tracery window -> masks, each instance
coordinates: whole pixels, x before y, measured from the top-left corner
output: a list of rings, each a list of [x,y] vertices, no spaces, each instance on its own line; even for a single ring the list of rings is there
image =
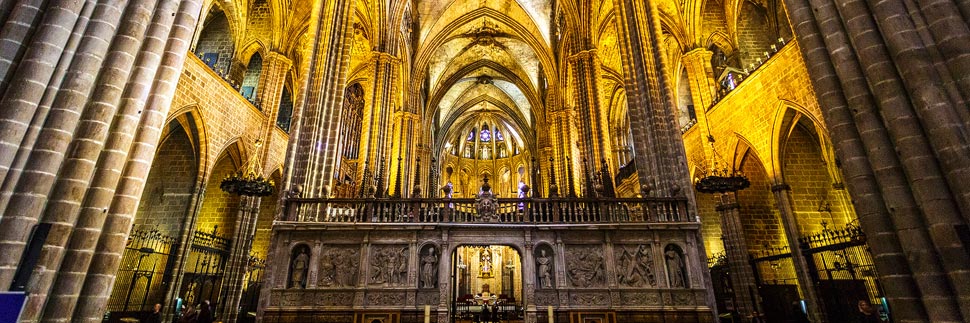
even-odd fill
[[[474,141],[476,130],[477,129],[472,129],[469,133],[467,138],[466,140],[470,142],[473,141]]]
[[[500,141],[498,142],[504,141],[504,137],[498,127],[496,127],[495,130],[495,137],[496,141]]]
[[[483,128],[482,132],[481,130],[480,138],[482,142],[488,142],[491,140],[491,136],[490,132],[488,128]]]

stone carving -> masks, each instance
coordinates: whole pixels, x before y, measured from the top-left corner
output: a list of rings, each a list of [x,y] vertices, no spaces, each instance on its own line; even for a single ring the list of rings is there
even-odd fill
[[[617,246],[616,256],[617,266],[617,281],[621,286],[634,287],[656,287],[656,279],[653,270],[653,260],[650,251],[649,245],[639,245],[636,251],[631,252],[626,248],[621,246]]]
[[[319,281],[318,286],[325,287],[346,287],[356,285],[356,279],[358,270],[359,256],[359,250],[355,247],[346,247],[324,246],[320,257],[321,263],[318,272]]]
[[[374,247],[370,260],[371,273],[369,278],[371,284],[386,284],[390,286],[402,286],[407,284],[408,248],[407,246],[389,245],[385,246]]]
[[[352,292],[344,292],[338,293],[326,292],[322,292],[316,294],[316,306],[352,306],[354,293]]]
[[[307,280],[307,273],[309,266],[310,257],[309,256],[309,247],[305,245],[300,245],[294,249],[294,250],[290,265],[290,274],[288,286],[290,288],[305,288]]]
[[[402,293],[396,293],[372,292],[367,294],[367,300],[366,302],[368,306],[401,306],[405,301],[405,295]]]
[[[694,296],[689,293],[674,293],[670,296],[672,296],[673,302],[676,305],[693,305],[693,297]]]
[[[683,253],[679,246],[670,243],[665,249],[665,257],[668,276],[670,283],[670,287],[677,288],[685,288],[687,284],[687,279],[683,257]]]
[[[435,288],[437,280],[437,269],[438,257],[435,248],[432,246],[428,248],[426,253],[422,256],[421,261],[422,265],[421,282],[422,288]]]
[[[574,306],[604,306],[609,304],[609,296],[604,293],[577,293],[571,295],[570,303]]]
[[[476,216],[485,222],[497,222],[499,219],[496,213],[497,209],[497,196],[492,192],[489,184],[487,174],[483,179],[484,184],[482,185],[481,190],[476,198],[476,206],[477,212]]]
[[[660,296],[656,293],[651,293],[636,292],[632,293],[622,293],[620,303],[625,306],[643,306],[660,305]]]
[[[539,250],[539,255],[536,259],[537,267],[537,272],[539,283],[540,288],[552,288],[552,275],[551,270],[552,258],[546,255],[546,250],[544,249]]]
[[[438,304],[440,300],[439,299],[439,294],[436,290],[435,292],[418,292],[416,298],[416,305],[430,305],[434,306]]]
[[[566,263],[567,275],[573,287],[591,287],[602,286],[605,281],[605,274],[602,253],[602,249],[597,246],[573,246],[566,249]]]
[[[557,293],[553,292],[535,292],[535,299],[536,305],[543,306],[558,306],[558,301],[559,299]]]

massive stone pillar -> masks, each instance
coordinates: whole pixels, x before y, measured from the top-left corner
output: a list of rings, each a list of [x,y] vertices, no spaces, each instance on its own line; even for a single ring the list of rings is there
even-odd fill
[[[97,322],[103,318],[103,309],[109,296],[125,245],[150,166],[154,158],[156,147],[170,107],[176,84],[181,73],[191,37],[201,8],[201,1],[193,0],[183,0],[174,14],[169,34],[165,37],[166,41],[160,64],[144,109],[140,114],[141,119],[116,190],[107,212],[104,226],[82,289],[78,301],[72,320],[83,322]]]
[[[758,310],[757,297],[758,293],[753,270],[750,261],[747,245],[744,239],[743,230],[741,222],[740,206],[734,193],[728,193],[720,196],[716,208],[721,218],[721,230],[728,267],[730,271],[730,279],[734,293],[736,310],[744,317],[750,316],[752,312]]]
[[[599,169],[600,161],[609,157],[606,152],[610,151],[608,136],[608,128],[604,119],[608,117],[608,106],[603,105],[600,98],[600,76],[602,72],[601,60],[597,56],[596,50],[585,50],[570,56],[568,59],[576,84],[573,101],[577,112],[577,120],[576,124],[580,125],[579,134],[581,147],[580,151],[583,173],[581,177],[583,190],[586,196],[595,196],[591,175],[588,173]]]
[[[343,96],[352,38],[350,18],[354,2],[347,0],[321,1],[314,7],[311,15],[310,38],[315,39],[314,48],[305,90],[298,101],[300,113],[295,114],[295,122],[291,128],[285,186],[291,192],[295,192],[294,186],[299,185],[301,197],[320,197],[324,195],[331,184],[340,151],[334,148],[339,144],[338,132],[340,125],[339,115],[343,101]]]
[[[970,261],[965,237],[970,235],[968,228],[968,149],[966,135],[970,117],[965,108],[969,91],[966,70],[968,27],[960,15],[968,12],[966,2],[945,0],[927,4],[914,4],[896,0],[879,2],[875,5],[855,0],[786,0],[786,4],[834,143],[863,229],[869,239],[878,273],[896,321],[965,321],[970,315],[970,287],[965,283],[970,277]]]
[[[707,112],[714,104],[717,87],[712,65],[711,64],[712,52],[702,48],[698,48],[688,52],[682,56],[681,61],[685,67],[689,84],[692,101],[694,102],[694,110],[696,118],[696,131],[701,131],[701,135],[696,138],[705,141],[701,143],[704,152],[705,160],[711,161],[714,159],[713,150],[707,141],[710,134],[710,128],[708,123]]]
[[[397,164],[397,159],[403,151],[397,150],[392,150],[392,140],[400,135],[400,129],[394,125],[401,126],[396,121],[395,116],[400,109],[400,100],[396,77],[401,66],[401,61],[389,53],[374,52],[370,62],[373,66],[373,75],[371,90],[365,97],[369,108],[364,110],[364,115],[362,133],[367,134],[364,139],[364,145],[361,150],[361,160],[370,166],[373,182],[368,184],[376,186],[376,196],[381,197],[394,193],[391,177]],[[368,183],[364,183],[366,188]]]
[[[231,323],[236,322],[239,314],[239,305],[242,295],[245,274],[248,270],[250,252],[252,248],[252,237],[255,233],[256,227],[256,221],[259,215],[260,197],[241,197],[235,227],[231,240],[232,244],[224,274],[221,300],[219,307],[215,313],[225,322]]]
[[[815,322],[825,322],[826,319],[823,314],[815,288],[816,284],[809,271],[808,261],[804,256],[799,243],[800,232],[792,204],[791,197],[791,187],[786,184],[778,184],[772,187],[772,188],[785,232],[786,239],[791,253],[791,258],[798,282],[799,292],[807,304],[809,317]]]

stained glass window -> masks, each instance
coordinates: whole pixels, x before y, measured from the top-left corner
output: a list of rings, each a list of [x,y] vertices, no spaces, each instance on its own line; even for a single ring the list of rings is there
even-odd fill
[[[489,142],[491,139],[491,135],[489,129],[485,128],[481,131],[480,138],[482,142]]]
[[[474,141],[475,132],[476,132],[474,128],[469,134],[466,140],[469,141]]]
[[[495,137],[496,141],[504,141],[504,138],[501,132],[498,128],[495,128]]]

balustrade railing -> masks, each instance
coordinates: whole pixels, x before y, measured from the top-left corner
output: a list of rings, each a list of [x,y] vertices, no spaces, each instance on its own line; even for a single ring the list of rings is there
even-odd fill
[[[687,211],[687,200],[682,198],[651,198],[647,199],[617,198],[602,199],[570,198],[543,199],[523,198],[494,199],[485,203],[472,198],[450,199],[362,199],[333,198],[329,199],[289,199],[286,203],[287,220],[305,222],[350,223],[495,223],[518,224],[633,223],[662,223],[693,222]]]

